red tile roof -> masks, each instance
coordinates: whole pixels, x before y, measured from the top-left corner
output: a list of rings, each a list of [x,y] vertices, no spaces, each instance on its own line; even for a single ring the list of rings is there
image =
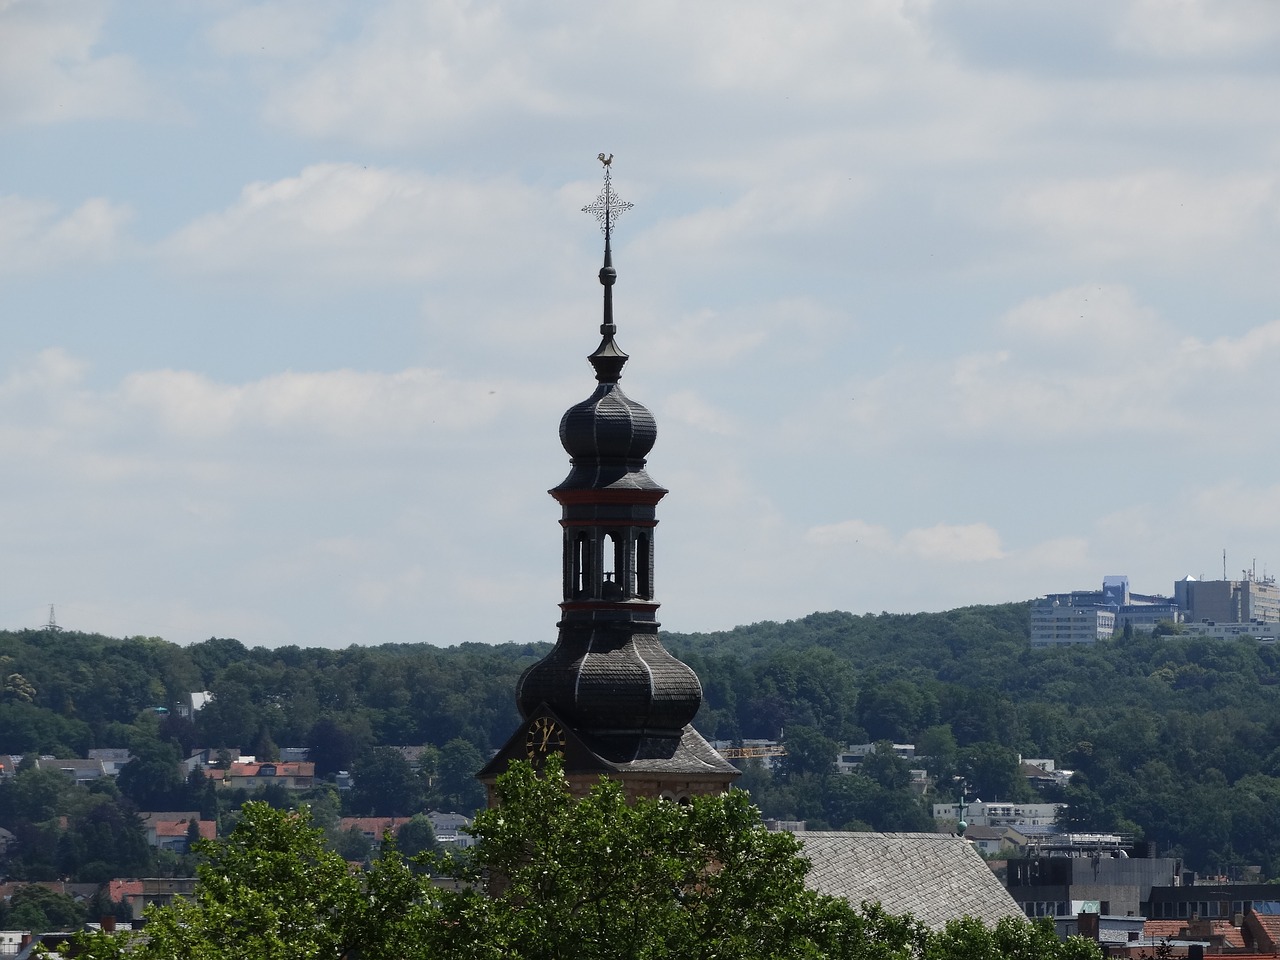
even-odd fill
[[[1230,920],[1213,920],[1212,925],[1213,934],[1224,936],[1224,945],[1235,948],[1242,949],[1246,946],[1241,929],[1234,926]]]
[[[1266,937],[1270,939],[1272,945],[1280,945],[1280,916],[1259,914],[1251,914],[1252,920]],[[1260,944],[1266,947],[1267,944]]]
[[[187,835],[189,824],[188,820],[177,820],[171,821],[163,820],[154,822],[154,827],[157,837],[183,837]],[[197,821],[199,830],[199,834],[202,839],[213,840],[216,836],[216,821],[208,820]]]
[[[107,883],[107,892],[113,902],[121,902],[131,897],[141,896],[143,892],[143,882],[139,880],[113,879]]]
[[[384,833],[389,830],[396,834],[409,818],[373,817],[368,818],[346,817],[340,819],[340,829],[344,832],[354,827],[364,834],[369,834],[380,841]]]
[[[1181,932],[1188,925],[1186,920],[1165,920],[1145,919],[1143,927],[1143,935],[1148,938],[1157,939],[1166,939],[1178,937]]]

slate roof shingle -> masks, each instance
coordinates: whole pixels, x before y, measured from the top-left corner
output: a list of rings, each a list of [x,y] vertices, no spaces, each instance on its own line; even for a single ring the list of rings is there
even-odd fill
[[[930,928],[939,929],[952,919],[970,915],[991,926],[1005,916],[1023,918],[1023,912],[972,846],[960,837],[944,834],[914,833],[807,832],[795,834],[803,846],[802,854],[813,864],[805,885],[817,892],[842,897],[856,905],[865,901],[879,902],[888,913],[909,913]]]

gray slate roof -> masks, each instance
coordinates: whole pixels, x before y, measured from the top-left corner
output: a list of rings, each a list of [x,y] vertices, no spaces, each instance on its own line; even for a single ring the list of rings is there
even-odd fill
[[[962,838],[945,834],[909,833],[803,832],[795,835],[803,843],[803,855],[813,864],[805,884],[816,892],[842,897],[857,905],[865,901],[880,903],[891,914],[909,913],[931,928],[941,928],[949,920],[972,915],[991,927],[1004,916],[1023,917],[1022,911],[976,851]]]

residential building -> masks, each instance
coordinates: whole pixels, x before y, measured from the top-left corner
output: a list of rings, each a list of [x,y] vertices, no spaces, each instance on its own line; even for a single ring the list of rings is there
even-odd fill
[[[215,820],[202,820],[198,811],[183,811],[179,812],[143,812],[139,814],[148,842],[152,846],[182,854],[190,850],[190,829],[192,822],[196,823],[199,837],[206,840],[216,839],[217,824]]]
[[[90,760],[96,760],[101,763],[106,775],[113,777],[117,776],[122,768],[134,759],[127,748],[95,748],[88,751],[87,755]]]
[[[372,844],[375,850],[380,849],[384,835],[389,832],[394,836],[398,834],[399,830],[410,819],[407,817],[342,817],[339,822],[339,830],[344,833],[354,829]]]
[[[471,819],[461,814],[436,811],[429,811],[427,815],[431,823],[437,842],[445,846],[460,848],[465,848],[475,845],[476,841],[474,837],[463,831],[472,824]]]
[[[992,827],[1034,825],[1053,825],[1065,804],[1059,803],[1016,803],[1001,801],[985,802],[979,799],[962,803],[934,803],[933,808],[933,819],[942,823],[957,822],[963,819],[968,826],[988,826]]]
[[[204,770],[205,775],[216,782],[220,788],[240,788],[253,791],[274,785],[290,790],[305,790],[313,787],[315,763],[309,762],[289,762],[265,763],[234,761],[226,769],[210,768]]]
[[[1065,769],[1058,769],[1054,760],[1046,758],[1021,758],[1020,763],[1020,769],[1023,775],[1034,788],[1041,789],[1065,786],[1069,783],[1074,771]]]
[[[1010,851],[1013,845],[1006,835],[1006,828],[998,828],[982,825],[967,827],[963,835],[963,839],[972,845],[985,856],[994,856]]]
[[[16,930],[0,930],[0,956],[14,956],[31,941],[30,931]]]
[[[96,759],[64,759],[45,756],[41,756],[35,762],[36,769],[46,770],[57,770],[69,776],[76,784],[86,785],[106,775],[103,763]]]
[[[125,897],[132,907],[133,920],[138,921],[143,920],[145,908],[150,905],[171,906],[176,896],[189,900],[193,897],[198,880],[193,878],[146,878],[132,882],[131,893]]]
[[[836,768],[838,773],[845,774],[858,770],[866,758],[876,752],[878,744],[872,743],[847,745],[840,750],[836,757]],[[902,759],[915,759],[915,745],[894,743],[892,747],[894,755]]]

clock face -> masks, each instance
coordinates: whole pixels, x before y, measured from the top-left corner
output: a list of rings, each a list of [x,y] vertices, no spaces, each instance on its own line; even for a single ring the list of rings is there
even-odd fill
[[[536,719],[530,724],[526,737],[526,752],[530,758],[536,760],[544,758],[550,753],[562,750],[567,742],[564,728],[556,721],[550,717],[543,716]]]

